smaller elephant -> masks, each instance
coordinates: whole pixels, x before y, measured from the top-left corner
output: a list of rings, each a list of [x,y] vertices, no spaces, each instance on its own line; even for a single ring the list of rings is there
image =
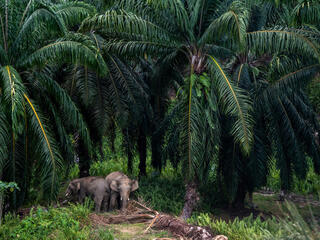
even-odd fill
[[[98,212],[108,209],[108,205],[110,193],[110,189],[109,186],[104,178],[100,177],[88,177],[84,178],[76,179],[72,181],[71,181],[66,192],[66,197],[72,196],[74,199],[76,195],[77,197],[78,195],[78,202],[83,203],[84,198],[88,196],[93,198],[93,199],[95,203],[95,211]]]
[[[87,185],[92,181],[96,179],[98,177],[93,176],[89,176],[89,177],[78,178],[71,181],[68,186],[65,193],[65,198],[69,200],[70,201],[75,202],[77,201],[81,203],[84,201],[80,195],[80,190],[81,186],[85,186],[86,189],[87,187]]]
[[[117,205],[120,205],[120,209],[122,210],[126,209],[128,204],[130,193],[138,189],[138,181],[129,179],[124,173],[120,172],[111,172],[106,178],[106,180],[109,186],[111,192],[110,193],[110,200],[109,209],[111,210],[115,209]],[[117,202],[120,197],[120,201],[119,203]]]

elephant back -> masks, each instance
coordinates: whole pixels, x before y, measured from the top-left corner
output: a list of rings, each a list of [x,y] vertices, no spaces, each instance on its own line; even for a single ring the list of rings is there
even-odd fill
[[[114,181],[118,181],[122,179],[127,179],[129,180],[128,176],[121,172],[117,171],[115,172],[113,172],[106,176],[106,178],[105,178],[109,184],[113,181],[116,180]]]

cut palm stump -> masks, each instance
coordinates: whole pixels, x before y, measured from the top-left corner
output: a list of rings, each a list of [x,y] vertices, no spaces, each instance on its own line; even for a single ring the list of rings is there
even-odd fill
[[[188,224],[181,220],[172,216],[164,214],[160,214],[159,212],[155,211],[136,201],[131,201],[126,211],[115,215],[106,216],[102,215],[91,214],[90,217],[92,221],[101,225],[129,223],[150,223],[144,232],[146,233],[152,228],[158,230],[165,230],[170,232],[179,239],[207,240],[227,240],[228,238],[222,235],[214,236],[214,233],[207,227],[202,227]]]

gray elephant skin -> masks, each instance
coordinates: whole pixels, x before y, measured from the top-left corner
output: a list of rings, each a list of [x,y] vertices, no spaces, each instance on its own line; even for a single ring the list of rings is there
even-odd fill
[[[118,207],[119,205],[121,210],[125,210],[127,207],[129,199],[130,193],[138,189],[138,181],[136,180],[132,180],[122,172],[111,172],[106,178],[106,180],[109,186],[111,192],[110,193],[110,198],[109,209],[112,210]]]
[[[90,176],[90,177],[79,178],[72,180],[69,184],[65,194],[66,198],[74,201],[77,200],[82,204],[85,198],[86,197],[90,197],[94,200],[95,206],[95,211],[98,212],[108,209],[108,206],[110,194],[110,190],[109,185],[105,179],[101,177]]]

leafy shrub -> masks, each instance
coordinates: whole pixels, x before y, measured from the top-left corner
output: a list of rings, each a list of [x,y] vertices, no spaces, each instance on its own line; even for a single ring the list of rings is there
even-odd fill
[[[292,189],[293,192],[303,194],[313,194],[317,196],[319,194],[320,190],[320,176],[315,173],[311,158],[307,158],[307,162],[309,166],[309,169],[307,173],[306,178],[302,180],[297,178],[295,175],[293,176]],[[281,188],[280,170],[276,168],[275,162],[274,162],[271,169],[268,177],[267,178],[267,187],[273,190],[274,191],[279,191]]]
[[[6,215],[4,223],[0,228],[0,239],[4,239],[8,240],[15,239],[27,240],[56,239],[84,240],[89,239],[102,239],[111,240],[113,238],[110,232],[100,233],[92,232],[88,224],[88,215],[93,202],[87,201],[84,205],[72,205],[68,208],[49,208],[48,210],[41,208],[31,210],[30,215],[21,220],[17,217],[10,214]]]
[[[309,158],[308,160],[309,170],[307,173],[306,179],[302,180],[298,179],[299,178],[294,177],[293,186],[293,191],[297,193],[306,194],[311,194],[318,195],[320,192],[320,176],[315,173],[313,165],[311,160]]]
[[[9,191],[12,192],[15,190],[20,190],[20,189],[17,184],[18,183],[12,182],[8,182],[10,183],[0,181],[0,226],[2,222],[2,212],[4,201],[6,196]]]
[[[92,176],[105,176],[114,171],[121,171],[126,173],[125,162],[123,159],[115,160],[112,159],[107,161],[97,162],[92,163],[90,167],[89,174]]]
[[[152,177],[147,177],[139,179],[139,188],[137,193],[138,197],[142,198],[148,204],[153,208],[159,211],[173,214],[177,215],[181,213],[183,207],[184,201],[184,190],[185,192],[184,181],[180,178],[175,178],[169,179],[157,176]]]
[[[12,182],[10,182],[8,183],[0,181],[0,193],[6,193],[6,191],[10,190],[12,193],[16,188],[16,190],[20,190],[17,184],[18,183]]]
[[[281,188],[280,174],[280,170],[276,168],[276,161],[277,160],[273,159],[272,165],[270,169],[270,172],[267,178],[267,187],[273,190],[274,191],[279,191]]]
[[[227,236],[229,240],[242,240],[259,239],[263,239],[266,234],[264,229],[268,229],[271,233],[277,232],[277,223],[275,219],[271,219],[266,221],[263,221],[259,218],[254,219],[252,215],[248,217],[241,220],[237,218],[232,221],[228,222],[221,220],[212,220],[208,214],[199,214],[201,215],[191,217],[188,222],[194,224],[202,226],[207,226],[211,228],[213,232],[217,234],[221,234]]]
[[[79,177],[80,169],[79,171],[79,166],[78,164],[74,164],[70,169],[69,176],[68,174],[68,179],[75,179]]]

